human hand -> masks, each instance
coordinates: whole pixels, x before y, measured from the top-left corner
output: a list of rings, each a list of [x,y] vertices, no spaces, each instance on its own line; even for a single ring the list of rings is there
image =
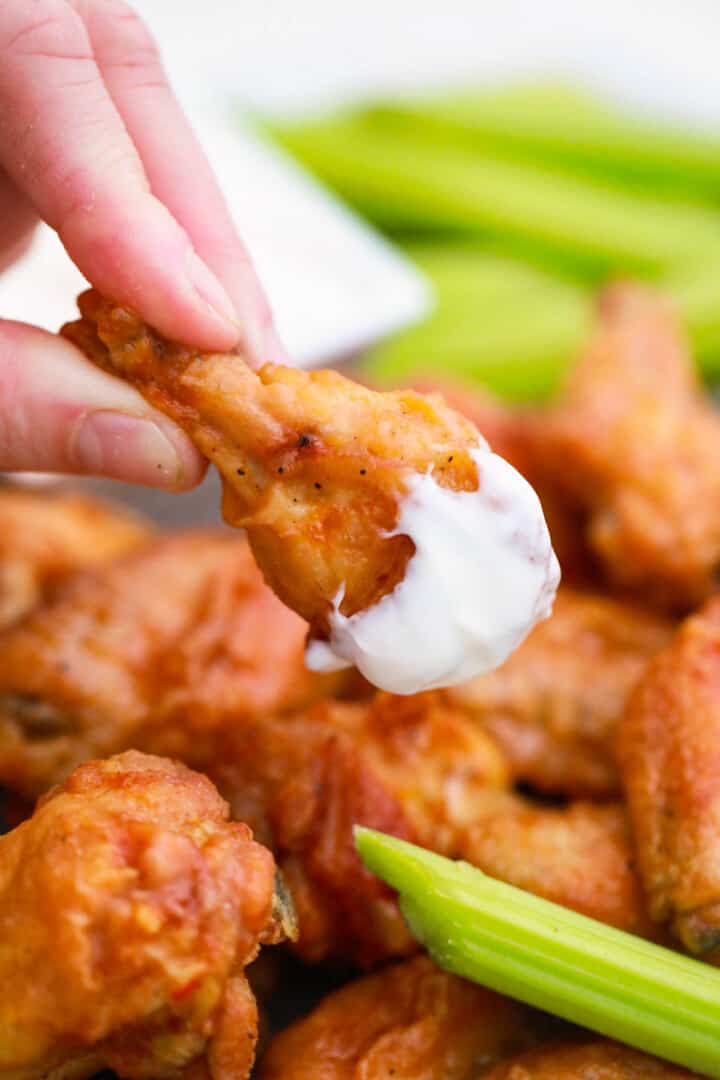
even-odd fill
[[[252,361],[284,358],[263,293],[208,164],[168,84],[155,45],[139,17],[120,0],[4,0],[0,6],[0,271],[23,252],[39,218],[55,229],[79,270],[103,293],[132,308],[165,335],[208,350],[228,350],[241,341]],[[177,489],[191,487],[201,479],[205,463],[184,434],[168,419],[148,406],[135,390],[90,365],[69,342],[31,326],[0,320],[0,470],[33,470],[96,474]]]

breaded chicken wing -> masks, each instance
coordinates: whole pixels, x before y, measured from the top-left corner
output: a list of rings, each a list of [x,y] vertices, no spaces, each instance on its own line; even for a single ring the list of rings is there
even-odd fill
[[[152,536],[151,525],[129,511],[77,494],[55,494],[4,487],[0,489],[0,627],[10,624],[55,590],[67,574],[79,568],[104,562],[137,548]]]
[[[273,850],[294,898],[298,914],[299,934],[297,949],[305,959],[346,958],[363,968],[416,949],[389,889],[363,867],[354,845],[353,825],[364,824],[454,855],[481,791],[504,786],[508,777],[503,757],[486,734],[440,702],[434,693],[407,698],[381,695],[371,703],[324,702],[299,715],[277,719],[266,717],[231,727],[209,774],[230,803],[233,817],[248,822],[260,840]]]
[[[223,512],[229,523],[246,528],[252,549],[268,582],[281,599],[308,621],[317,646],[310,655],[314,665],[335,666],[353,661],[378,686],[404,693],[454,682],[499,664],[535,622],[547,615],[559,576],[538,500],[519,474],[490,452],[475,427],[441,400],[408,390],[380,394],[331,371],[306,372],[269,364],[254,372],[239,355],[203,355],[162,339],[133,314],[90,291],[79,299],[82,318],[62,330],[98,366],[131,382],[155,406],[176,420],[220,471],[223,482]],[[433,635],[424,632],[415,616],[429,600],[438,595]]]
[[[652,663],[630,699],[619,737],[619,753],[640,868],[653,918],[670,924],[687,949],[716,961],[720,956],[720,703],[720,598],[715,598],[683,623],[670,644]]]
[[[9,1078],[86,1077],[107,1066],[122,1077],[187,1078],[203,1075],[214,1080],[245,1080],[253,1064],[258,1013],[243,972],[264,941],[279,940],[292,927],[290,910],[274,894],[275,867],[271,854],[253,840],[247,826],[228,823],[227,807],[207,779],[177,763],[132,752],[105,761],[87,763],[41,800],[32,818],[0,839],[0,1074]]]
[[[396,1076],[405,1080],[475,1080],[484,1068],[505,1055],[536,1044],[547,1018],[532,1010],[438,969],[427,957],[421,956],[358,980],[330,995],[308,1016],[276,1036],[260,1065],[258,1080],[366,1080]]]
[[[360,824],[396,835],[448,856],[464,858],[491,873],[560,903],[637,933],[651,934],[621,808],[580,804],[561,809],[542,807],[508,792],[505,762],[489,736],[434,694],[406,698],[382,694],[372,702],[359,704],[322,703],[302,714],[274,721],[268,717],[232,728],[210,775],[230,804],[233,816],[249,823],[260,840],[273,851],[296,901],[299,927],[298,952],[310,962],[340,957],[366,968],[414,949],[392,894],[380,880],[365,870],[354,848],[353,825]]]
[[[478,722],[501,744],[516,778],[539,791],[570,796],[605,797],[617,794],[619,783],[615,759],[615,733],[629,693],[652,658],[669,640],[674,626],[663,617],[600,595],[560,588],[551,618],[537,627],[502,668],[444,692],[450,702]]]
[[[244,540],[230,533],[192,531],[162,538],[131,555],[69,579],[59,594],[0,635],[0,783],[32,798],[62,778],[79,762],[132,747],[175,756],[200,769],[216,755],[215,743],[221,728],[266,711],[278,713],[301,706],[337,686],[345,676],[320,676],[309,673],[302,662],[306,627],[300,618],[282,605],[264,583]]]
[[[604,292],[600,306],[600,324],[589,347],[573,371],[559,400],[539,421],[545,471],[553,483],[586,510],[587,537],[612,585],[642,593],[649,601],[688,610],[713,591],[720,554],[720,472],[715,465],[720,455],[720,418],[709,400],[703,398],[685,338],[662,299],[641,285],[621,285]]]
[[[460,848],[462,858],[494,877],[639,936],[658,937],[658,932],[647,912],[640,878],[636,872],[630,832],[624,807],[618,803],[602,805],[579,801],[560,808],[538,805],[512,794],[493,793],[483,805],[479,800],[472,825],[466,832]]]
[[[499,1063],[489,1070],[477,1074],[473,1080],[534,1080],[700,1080],[697,1074],[606,1039],[595,1039],[590,1042],[549,1043]]]

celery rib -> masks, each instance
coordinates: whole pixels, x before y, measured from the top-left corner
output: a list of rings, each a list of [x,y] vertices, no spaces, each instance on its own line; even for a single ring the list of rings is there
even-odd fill
[[[457,863],[392,837],[366,829],[356,829],[356,844],[365,864],[399,892],[401,907],[412,931],[441,966],[467,978],[710,1077],[720,1078],[720,972],[702,963],[603,924],[491,878],[464,863]]]

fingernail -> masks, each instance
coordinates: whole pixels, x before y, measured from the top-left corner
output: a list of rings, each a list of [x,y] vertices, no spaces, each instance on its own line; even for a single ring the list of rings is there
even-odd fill
[[[186,266],[188,277],[195,291],[203,301],[223,322],[230,324],[239,340],[241,330],[238,315],[230,298],[218,280],[196,253],[191,248],[188,254]]]
[[[172,487],[181,485],[183,476],[183,463],[176,449],[166,434],[153,421],[110,410],[100,410],[88,414],[81,419],[74,432],[70,452],[71,461],[80,472],[110,477],[136,483]]]

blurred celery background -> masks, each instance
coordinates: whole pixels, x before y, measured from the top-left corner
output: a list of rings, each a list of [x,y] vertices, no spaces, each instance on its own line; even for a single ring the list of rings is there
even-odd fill
[[[365,370],[383,381],[437,372],[480,380],[502,395],[516,399],[544,397],[552,391],[589,331],[595,289],[606,280],[629,275],[652,281],[667,293],[685,320],[701,369],[709,381],[720,377],[720,137],[657,124],[631,116],[587,92],[562,83],[534,82],[429,96],[382,100],[291,122],[266,122],[263,128],[309,170],[390,237],[417,263],[435,288],[435,307],[428,319],[379,345],[367,358]]]

